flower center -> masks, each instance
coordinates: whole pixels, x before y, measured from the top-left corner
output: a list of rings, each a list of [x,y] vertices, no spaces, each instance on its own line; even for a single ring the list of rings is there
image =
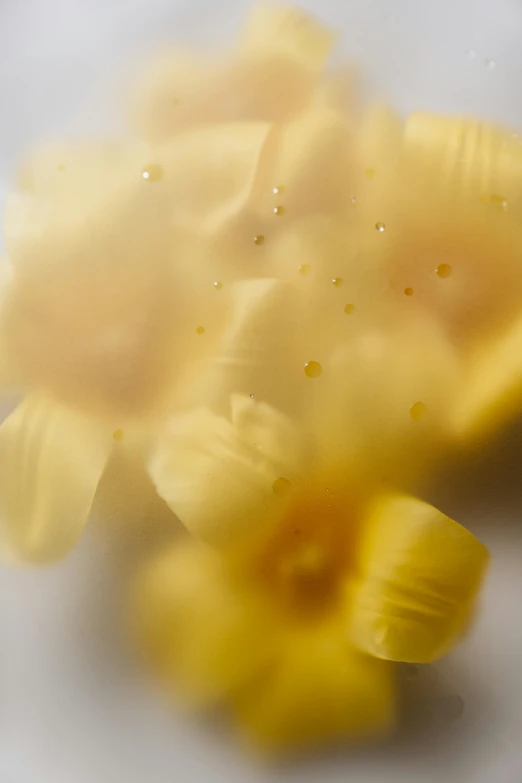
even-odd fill
[[[326,610],[334,601],[348,575],[351,564],[352,545],[354,526],[349,507],[345,500],[328,489],[321,488],[300,494],[295,500],[291,500],[277,533],[264,549],[259,559],[257,572],[282,609],[306,615]]]

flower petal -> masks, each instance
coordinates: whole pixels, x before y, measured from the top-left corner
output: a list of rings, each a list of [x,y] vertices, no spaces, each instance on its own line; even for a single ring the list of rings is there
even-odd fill
[[[318,73],[323,68],[329,55],[337,35],[316,21],[302,10],[273,4],[259,4],[253,8],[247,21],[241,46],[248,52],[267,52],[276,53],[295,61],[302,67]]]
[[[454,348],[436,322],[422,315],[405,318],[395,311],[373,324],[368,322],[368,314],[356,309],[350,318],[364,320],[362,328],[354,329],[343,346],[335,350],[329,365],[325,365],[321,381],[320,398],[314,401],[309,416],[324,459],[338,470],[373,478],[377,481],[397,479],[410,481],[435,460],[441,458],[441,445],[448,441],[455,392],[460,378],[460,369]]]
[[[234,690],[272,659],[277,642],[273,618],[261,598],[246,585],[236,583],[219,556],[203,546],[189,542],[180,542],[151,561],[138,576],[133,586],[131,609],[131,624],[140,646],[168,686],[190,704],[199,705],[218,700]]]
[[[299,477],[302,458],[302,440],[290,420],[267,405],[242,397],[233,397],[232,402],[232,422],[201,409],[169,421],[164,432],[159,437],[149,464],[150,473],[160,495],[190,531],[212,544],[223,546],[268,529],[275,522],[285,506],[285,501],[274,493],[273,484],[280,476],[293,481]]]
[[[362,654],[351,646],[340,623],[315,624],[286,631],[279,661],[275,666],[250,686],[245,687],[235,699],[235,711],[242,732],[262,750],[277,753],[312,749],[316,746],[335,744],[345,740],[357,740],[389,732],[394,724],[395,701],[392,666]]]
[[[487,550],[471,533],[427,503],[406,495],[389,495],[380,499],[370,511],[364,527],[359,556],[359,577],[353,593],[352,616],[350,621],[351,637],[360,649],[379,658],[396,661],[427,663],[435,660],[446,652],[466,626],[490,559]]]
[[[520,414],[522,407],[522,318],[517,318],[505,333],[486,344],[481,346],[472,359],[467,381],[456,405],[454,423],[457,434],[467,440],[481,434],[487,434]]]
[[[43,396],[35,394],[26,398],[8,417],[0,428],[0,519],[8,545],[20,559],[43,562],[53,560],[65,554],[74,544],[83,531],[99,481],[112,449],[112,436],[94,420],[58,404]]]
[[[202,376],[186,387],[187,405],[194,406],[194,401],[226,415],[229,409],[230,398],[232,394],[254,395],[254,400],[266,402],[289,415],[295,414],[296,392],[303,384],[304,373],[302,369],[305,361],[311,358],[305,350],[312,325],[306,320],[304,299],[295,288],[279,280],[268,278],[238,282],[233,289],[233,300],[229,326],[215,350],[215,359],[208,362],[206,369]]]

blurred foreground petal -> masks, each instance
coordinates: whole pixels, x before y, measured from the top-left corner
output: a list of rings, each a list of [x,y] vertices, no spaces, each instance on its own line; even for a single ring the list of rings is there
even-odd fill
[[[76,542],[84,528],[98,484],[110,454],[113,443],[110,433],[94,420],[56,403],[46,397],[36,394],[27,397],[4,422],[0,428],[0,521],[9,547],[20,559],[39,562],[54,560],[65,554]]]

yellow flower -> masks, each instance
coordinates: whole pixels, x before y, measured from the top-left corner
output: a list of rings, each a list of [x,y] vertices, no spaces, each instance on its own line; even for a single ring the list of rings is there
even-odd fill
[[[167,400],[188,395],[184,378],[197,377],[199,364],[217,351],[229,314],[235,280],[270,273],[272,254],[263,252],[299,218],[325,209],[340,210],[349,156],[346,109],[338,98],[346,86],[341,79],[319,80],[335,36],[299,11],[261,6],[251,13],[242,40],[225,64],[198,62],[187,68],[187,58],[169,57],[143,79],[136,96],[146,141],[52,146],[35,152],[21,168],[17,191],[8,198],[3,231],[13,275],[6,291],[0,321],[2,355],[9,384],[28,395],[0,429],[0,458],[6,467],[0,479],[5,532],[14,555],[44,561],[63,554],[81,533],[106,462],[132,445],[132,462],[140,439],[145,450],[149,430]],[[328,188],[317,187],[328,178]]]
[[[163,553],[140,574],[134,587],[133,620],[142,645],[171,687],[191,704],[226,700],[245,733],[263,748],[281,751],[388,731],[394,725],[396,706],[392,661],[430,662],[443,655],[466,629],[488,560],[487,550],[469,532],[424,501],[402,491],[405,476],[412,474],[427,442],[429,451],[438,452],[437,434],[446,412],[444,400],[452,386],[452,359],[436,335],[395,326],[375,336],[361,333],[347,347],[315,326],[315,352],[303,353],[314,328],[287,330],[308,300],[284,283],[269,280],[248,282],[238,288],[237,315],[225,354],[212,372],[205,391],[208,406],[171,418],[159,433],[148,467],[160,495],[197,540]],[[426,421],[418,421],[409,408],[419,393],[428,401]]]

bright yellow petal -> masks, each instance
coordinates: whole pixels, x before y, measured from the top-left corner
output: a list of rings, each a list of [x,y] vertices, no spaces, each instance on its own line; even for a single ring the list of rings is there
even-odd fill
[[[347,740],[357,741],[389,732],[394,725],[395,699],[392,666],[362,654],[352,647],[341,624],[328,622],[287,630],[278,663],[255,683],[241,691],[236,699],[235,711],[242,733],[261,750],[272,753],[312,750],[318,746],[337,744]]]
[[[282,477],[294,482],[299,477],[304,444],[291,421],[267,405],[247,397],[234,397],[232,401],[232,421],[216,416],[204,408],[168,421],[164,430],[159,436],[149,464],[150,473],[160,495],[190,531],[208,542],[221,546],[228,545],[246,537],[269,531],[285,507],[285,500],[277,495],[273,488],[274,481]]]
[[[351,637],[360,649],[372,655],[388,660],[425,663],[432,662],[447,652],[467,624],[488,564],[489,556],[486,548],[471,533],[427,503],[405,495],[383,496],[370,511],[364,525],[358,560],[358,581],[354,589],[350,627]]]
[[[188,542],[180,542],[151,561],[138,575],[133,586],[130,621],[139,644],[166,684],[191,706],[217,701],[235,690],[272,659],[277,642],[274,621],[262,600],[246,585],[236,583],[219,556],[200,545]]]
[[[100,478],[104,470],[113,444],[111,435],[95,421],[38,394],[26,398],[5,421],[0,428],[0,516],[8,546],[21,559],[41,562],[55,559],[65,554],[74,544],[83,531]]]
[[[468,376],[462,392],[456,401],[454,422],[456,433],[465,440],[471,439],[480,434],[488,434],[518,416],[522,409],[522,318],[518,317],[504,334],[479,347],[472,359]]]

